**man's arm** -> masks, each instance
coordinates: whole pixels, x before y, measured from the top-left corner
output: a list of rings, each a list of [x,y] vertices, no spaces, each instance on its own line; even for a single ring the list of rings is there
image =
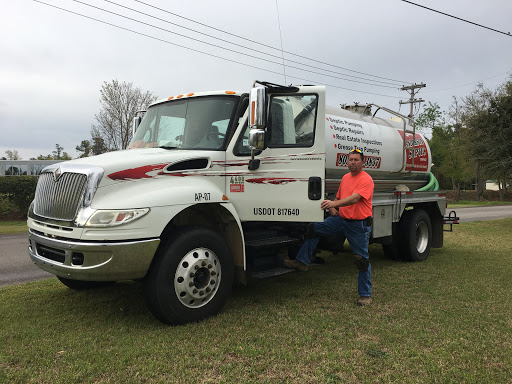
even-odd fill
[[[337,197],[334,201],[328,200],[323,200],[321,204],[321,209],[326,210],[324,209],[329,209],[332,215],[332,213],[331,208],[335,208],[347,206],[354,204],[360,200],[362,196],[357,193],[353,193],[353,194],[349,196],[342,199],[337,199]]]

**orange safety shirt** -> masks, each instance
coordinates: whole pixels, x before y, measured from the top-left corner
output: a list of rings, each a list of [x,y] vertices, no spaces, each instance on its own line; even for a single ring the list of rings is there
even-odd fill
[[[339,207],[339,212],[340,216],[346,219],[361,220],[373,216],[372,207],[372,200],[374,185],[372,178],[365,171],[361,171],[358,175],[354,176],[350,173],[347,174],[342,178],[336,197],[340,200],[355,193],[359,194],[361,197],[358,202],[349,206]]]

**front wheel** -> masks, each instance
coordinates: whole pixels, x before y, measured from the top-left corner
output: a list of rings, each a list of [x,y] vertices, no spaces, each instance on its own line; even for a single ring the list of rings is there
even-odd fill
[[[432,229],[429,215],[423,210],[416,209],[405,212],[400,223],[400,230],[401,234],[400,245],[400,252],[405,261],[423,261],[428,258],[432,242]]]
[[[176,325],[199,320],[218,313],[223,306],[231,289],[233,278],[233,262],[228,248],[221,236],[212,230],[204,228],[188,228],[177,233],[161,245],[155,259],[145,280],[145,292],[149,307],[154,316],[164,323]]]

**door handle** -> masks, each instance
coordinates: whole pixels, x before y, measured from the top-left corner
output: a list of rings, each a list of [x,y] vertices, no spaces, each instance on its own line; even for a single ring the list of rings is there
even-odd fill
[[[308,198],[311,200],[320,200],[322,196],[322,179],[319,177],[310,177],[308,183]]]

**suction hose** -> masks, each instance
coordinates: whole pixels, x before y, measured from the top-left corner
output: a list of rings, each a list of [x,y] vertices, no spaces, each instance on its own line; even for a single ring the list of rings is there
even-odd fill
[[[423,187],[416,190],[417,191],[438,191],[439,189],[439,183],[431,171],[429,177],[429,182]]]

